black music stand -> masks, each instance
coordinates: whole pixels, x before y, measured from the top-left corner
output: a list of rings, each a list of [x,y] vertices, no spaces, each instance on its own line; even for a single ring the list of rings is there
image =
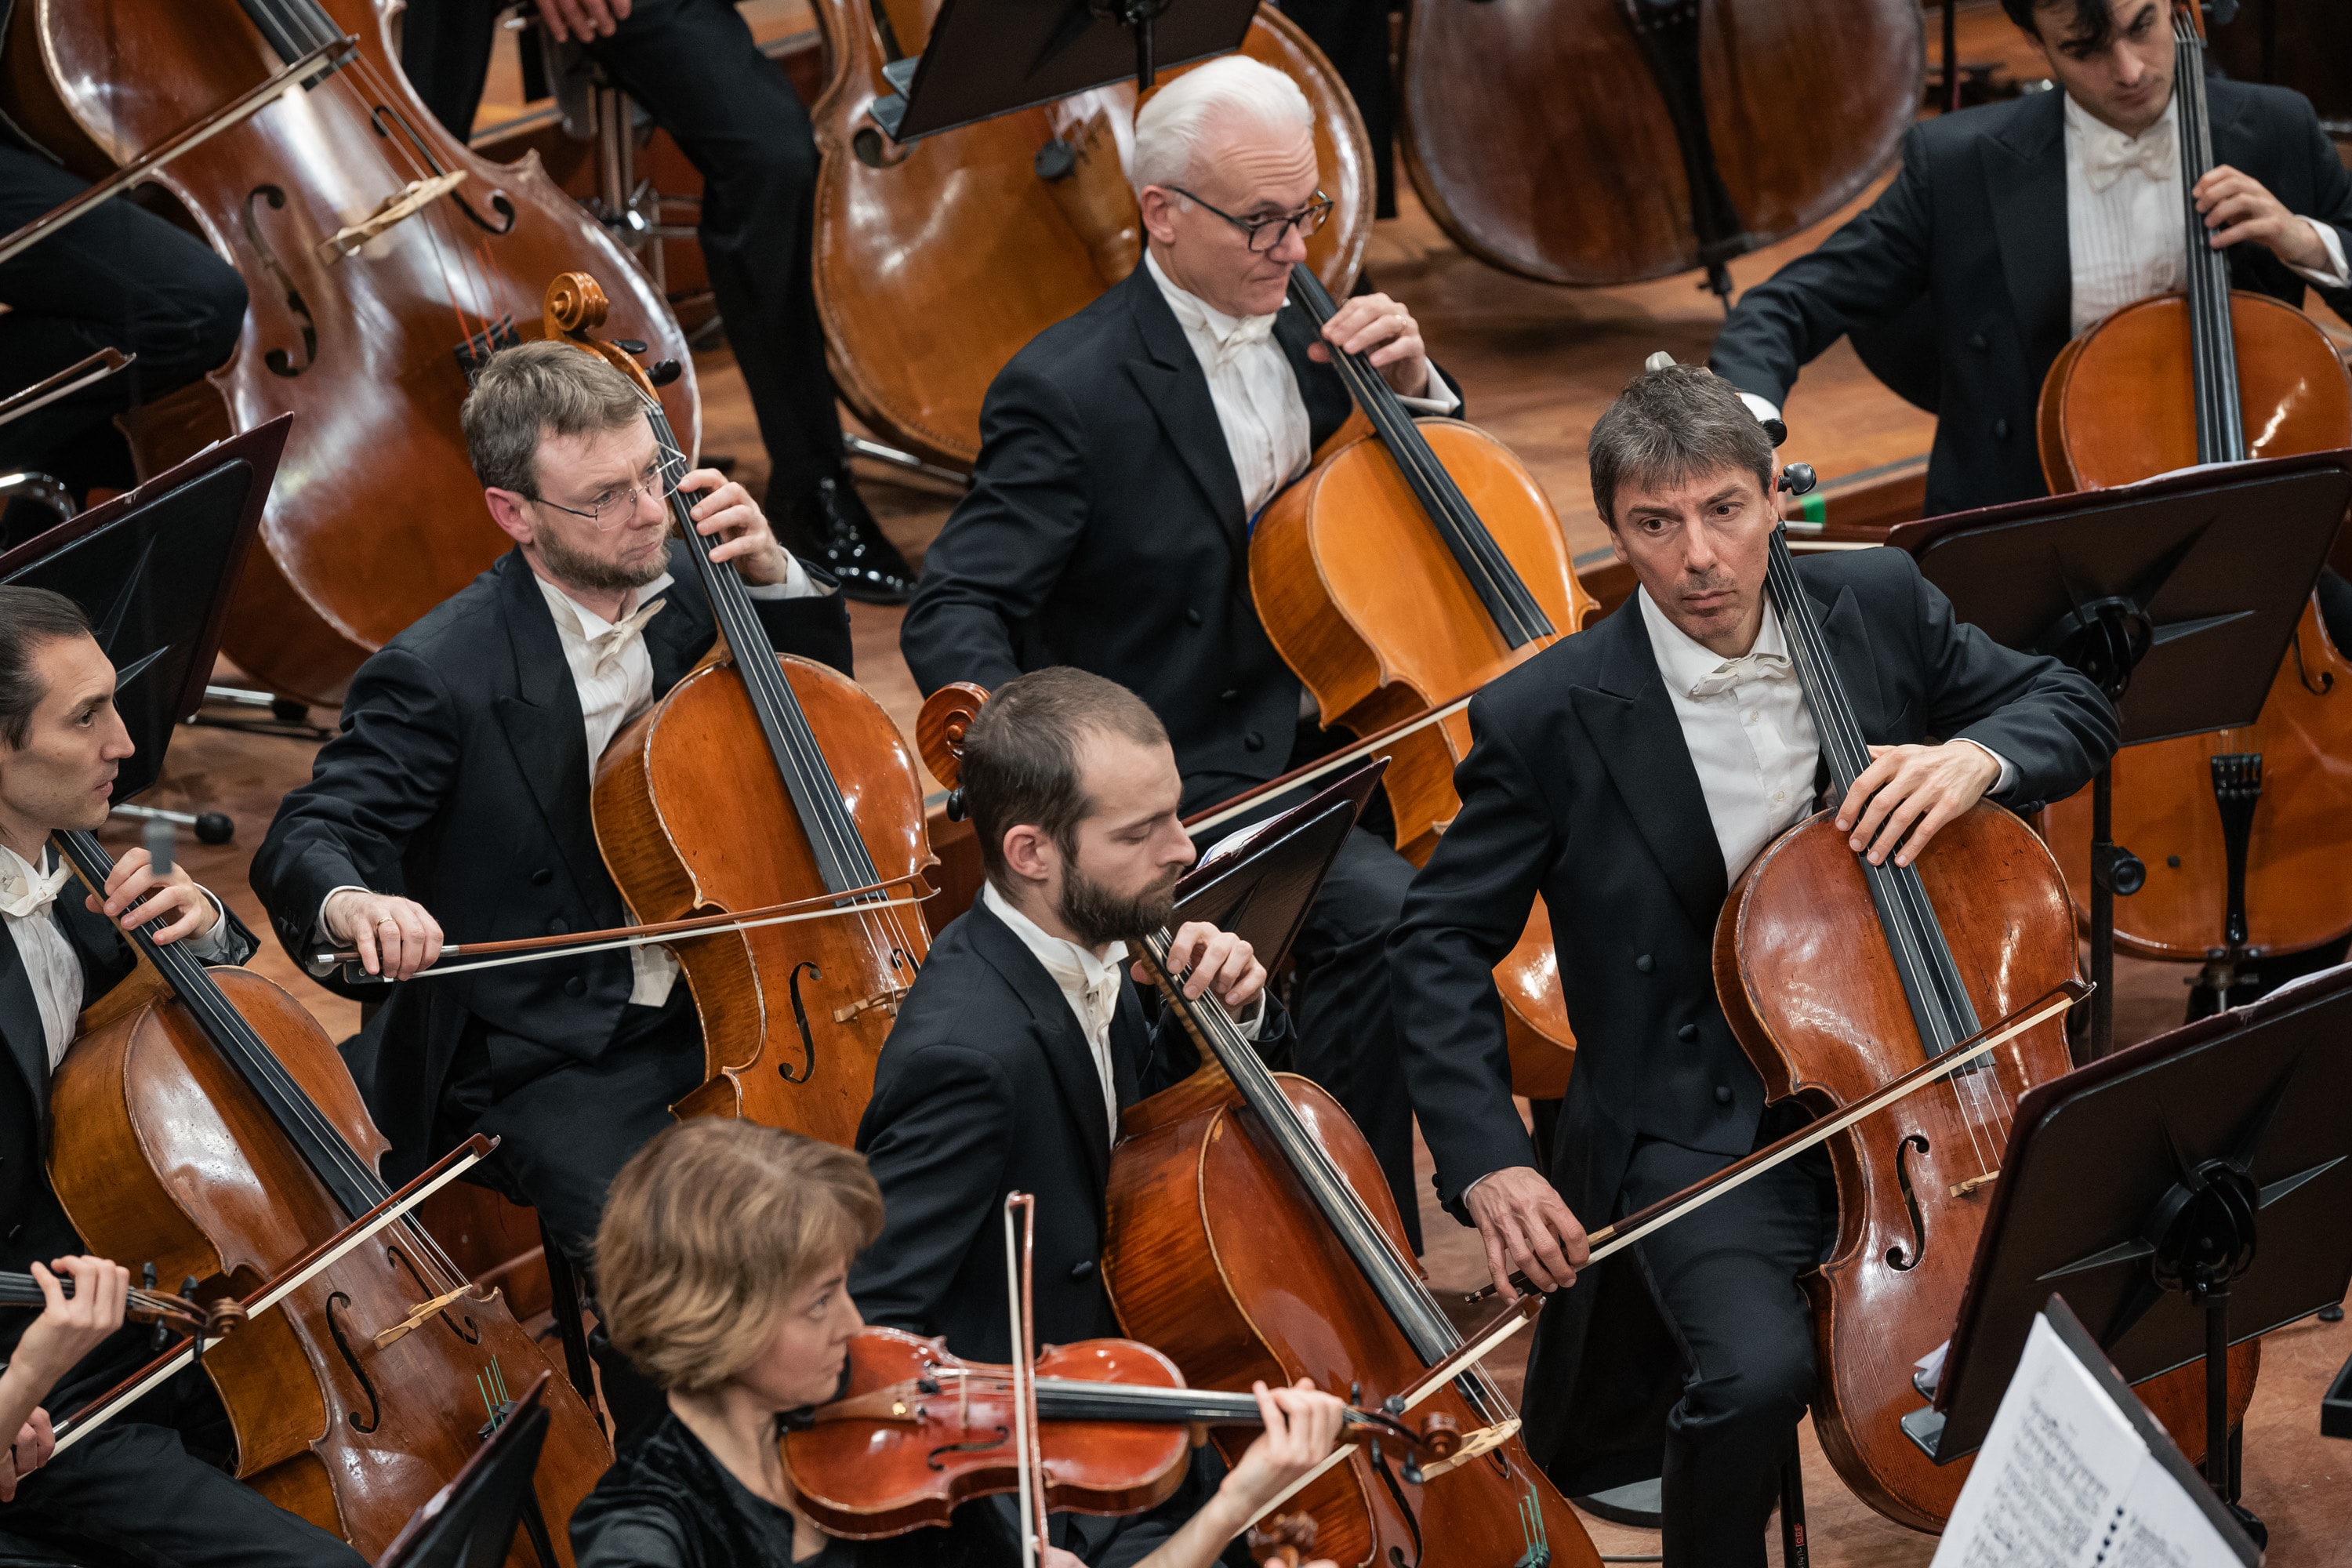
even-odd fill
[[[1171,924],[1202,920],[1246,939],[1270,974],[1276,971],[1304,921],[1339,850],[1360,816],[1386,769],[1386,757],[1366,763],[1346,773],[1298,806],[1254,826],[1232,850],[1212,854],[1179,882],[1175,889],[1176,910]]]
[[[2352,497],[2352,450],[2200,468],[2126,487],[2011,503],[1897,526],[1887,542],[1914,554],[1924,574],[1952,600],[1956,615],[2007,647],[2058,657],[2095,681],[2118,706],[2125,745],[2252,723],[2260,712]],[[2112,843],[2112,775],[2103,767],[2094,779],[2090,900],[2093,999],[2086,1060],[2112,1049],[2114,897],[2138,891],[2146,868],[2129,851]],[[2215,758],[2215,789],[2231,858],[2231,904],[2224,916],[2226,963],[2244,954],[2243,868],[2260,765]]]
[[[1931,1406],[1903,1418],[1904,1431],[1938,1464],[1972,1453],[1983,1441],[2037,1313],[2055,1289],[2127,1380],[2137,1384],[2204,1356],[2207,1369],[2207,1479],[2252,1531],[2261,1526],[2236,1505],[2237,1483],[2227,1426],[2227,1348],[2340,1301],[2352,1276],[2352,964],[2293,982],[2246,1007],[2203,1018],[2033,1088],[2022,1098]]]
[[[503,1568],[519,1525],[524,1527],[542,1568],[555,1568],[557,1559],[533,1483],[550,1418],[541,1402],[552,1371],[542,1370],[520,1399],[504,1407],[488,1440],[468,1458],[456,1475],[419,1509],[377,1561],[376,1568]]]
[[[75,600],[89,616],[97,639],[117,670],[116,703],[137,751],[120,766],[112,799],[120,805],[147,789],[160,775],[174,725],[202,706],[234,585],[257,530],[293,418],[289,414],[204,450],[128,492],[26,541],[0,557],[0,583],[51,589]]]
[[[1133,77],[1141,89],[1152,87],[1157,68],[1238,50],[1245,37],[1258,0],[944,0],[920,57],[890,61],[883,74],[898,95],[875,100],[869,111],[886,133],[900,144]]]

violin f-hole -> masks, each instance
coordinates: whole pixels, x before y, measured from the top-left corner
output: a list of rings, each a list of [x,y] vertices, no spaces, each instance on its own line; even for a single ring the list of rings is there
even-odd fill
[[[1907,1163],[1912,1151],[1926,1154],[1931,1146],[1925,1136],[1915,1132],[1903,1139],[1896,1151],[1896,1173],[1913,1233],[1913,1245],[1908,1254],[1900,1244],[1889,1247],[1884,1260],[1894,1269],[1906,1271],[1915,1268],[1924,1254],[1925,1247],[1924,1224]]]
[[[795,965],[790,976],[790,997],[795,1024],[803,1047],[803,1063],[797,1077],[787,1064],[780,1062],[776,1069],[784,1082],[795,1084],[807,1082],[813,1074],[815,1053],[814,1039],[801,988],[803,971],[814,979],[823,980],[822,973],[814,963],[804,961]]]
[[[273,282],[278,288],[288,309],[300,321],[304,356],[298,365],[284,348],[272,348],[264,354],[264,363],[274,374],[288,378],[296,377],[316,362],[318,341],[316,321],[298,289],[264,236],[254,205],[256,199],[266,201],[273,210],[286,206],[284,189],[269,183],[256,186],[248,195],[242,209],[242,223],[247,241]]]
[[[999,1425],[992,1438],[977,1439],[940,1446],[930,1450],[926,1458],[927,1468],[934,1471],[941,1471],[945,1467],[939,1457],[950,1454],[982,1452],[1001,1447],[1009,1439],[1009,1428]]]

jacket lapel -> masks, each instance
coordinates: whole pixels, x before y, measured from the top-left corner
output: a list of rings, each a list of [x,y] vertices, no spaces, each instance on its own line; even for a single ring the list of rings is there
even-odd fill
[[[1238,560],[1246,558],[1246,521],[1239,482],[1201,364],[1147,267],[1139,266],[1125,283],[1129,307],[1150,357],[1128,362],[1129,374],[1194,479]]]
[[[642,635],[651,661],[654,695],[656,700],[669,692],[711,647],[715,616],[698,613],[709,600],[688,546],[676,539],[669,546],[672,584],[662,592],[667,606],[646,625]]]
[[[1806,593],[1823,632],[1833,665],[1841,675],[1853,708],[1865,737],[1884,736],[1891,715],[1886,711],[1870,641],[1853,590],[1849,585],[1841,589],[1833,605],[1809,587]]]
[[[514,752],[519,770],[570,867],[576,887],[595,888],[606,879],[589,814],[590,792],[585,728],[577,691],[547,604],[520,551],[513,552],[498,563],[504,614],[516,663],[519,695],[497,697],[494,707]]]
[[[2063,91],[2054,89],[2022,100],[2008,129],[1978,143],[1990,206],[1994,217],[2005,280],[2030,363],[2040,363],[2055,353],[2070,335],[2072,283],[2066,192]]]
[[[973,945],[1015,992],[1036,1025],[1048,1065],[1067,1112],[1078,1127],[1090,1173],[1088,1196],[1100,1221],[1106,1195],[1110,1150],[1100,1076],[1091,1050],[1065,996],[1028,948],[982,900],[975,900],[965,918],[977,921],[972,933]]]
[[[35,1108],[47,1108],[48,1095],[49,1071],[46,1034],[29,977],[13,933],[0,929],[0,1038],[5,1038],[7,1053],[25,1079]],[[46,1114],[37,1112],[37,1120],[46,1124]]]
[[[1727,890],[1722,853],[1680,725],[1648,641],[1638,606],[1630,604],[1595,628],[1594,635],[1606,640],[1600,684],[1571,688],[1570,703],[1593,742],[1624,804],[1684,909],[1700,932],[1711,931]]]

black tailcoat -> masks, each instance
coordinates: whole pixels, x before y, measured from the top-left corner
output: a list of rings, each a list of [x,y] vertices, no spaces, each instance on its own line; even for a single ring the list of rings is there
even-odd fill
[[[2035,436],[2039,394],[2050,366],[2073,332],[2063,91],[2053,89],[1922,121],[1905,134],[1900,173],[1877,201],[1820,246],[1744,294],[1715,342],[1711,366],[1744,390],[1783,404],[1801,368],[1851,330],[1901,318],[1907,341],[1888,346],[1897,360],[1929,362],[1916,374],[1939,415],[1925,504],[1929,515],[2045,494]],[[2207,84],[2216,159],[2257,179],[2292,212],[2330,224],[2352,256],[2352,179],[2304,97],[2286,89],[2216,80]],[[2266,247],[2246,241],[2230,249],[2231,284],[2300,306],[2307,285]],[[2352,310],[2352,291],[2322,290],[2339,314]]]

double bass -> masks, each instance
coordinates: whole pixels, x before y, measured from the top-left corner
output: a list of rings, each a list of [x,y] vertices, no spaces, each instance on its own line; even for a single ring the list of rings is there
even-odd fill
[[[672,1108],[680,1115],[733,1115],[848,1146],[869,1098],[879,1049],[929,946],[919,905],[899,894],[929,865],[925,808],[911,754],[889,717],[867,692],[831,667],[777,653],[733,564],[714,561],[677,483],[691,466],[647,377],[626,348],[590,335],[604,320],[605,299],[594,278],[569,273],[550,285],[544,309],[546,335],[569,341],[632,376],[644,397],[674,521],[688,547],[721,634],[709,657],[615,737],[599,760],[591,796],[594,831],[608,868],[635,918],[645,923],[764,909],[780,901],[831,895],[843,915],[787,928],[730,929],[673,942],[701,1019],[707,1080]]]
[[[185,951],[132,931],[142,970],[92,1008],[52,1080],[51,1184],[74,1226],[99,1253],[152,1260],[163,1279],[195,1278],[199,1301],[246,1294],[394,1196],[376,1171],[385,1146],[333,1044],[300,1005],[262,977],[236,967],[210,971]],[[499,1419],[485,1387],[528,1384],[548,1362],[498,1295],[475,1287],[413,1216],[400,1221],[205,1352],[200,1363],[218,1392],[236,1438],[237,1477],[374,1559],[478,1448],[485,1422]],[[562,1525],[611,1461],[599,1424],[570,1384],[556,1380],[546,1394],[550,1422],[534,1486],[563,1563],[571,1562]],[[59,834],[60,849],[91,889],[102,888],[112,861],[89,833]],[[535,1561],[522,1547],[515,1568]]]
[[[1400,152],[1416,189],[1436,220],[1467,253],[1538,281],[1587,286],[1619,284],[1703,268],[1728,303],[1728,260],[1822,220],[1865,188],[1917,116],[1925,83],[1924,19],[1917,0],[1427,0],[1412,7],[1402,58]]]
[[[1129,273],[1141,258],[1141,224],[1126,174],[1137,97],[1130,83],[1107,87],[905,144],[890,142],[867,112],[890,89],[884,68],[920,50],[939,5],[934,0],[893,5],[821,0],[817,8],[834,66],[828,85],[811,112],[822,160],[815,199],[814,291],[841,395],[872,429],[938,461],[968,469],[978,455],[980,404],[994,374],[1038,332],[1076,312]],[[1370,149],[1360,117],[1334,68],[1296,25],[1276,8],[1258,9],[1241,50],[1297,79],[1314,109],[1318,162],[1336,212],[1308,247],[1318,276],[1343,292],[1360,267],[1374,204]]]
[[[1368,427],[1342,426],[1311,470],[1268,502],[1251,533],[1250,588],[1266,636],[1318,704],[1322,723],[1371,736],[1471,691],[1579,628],[1594,604],[1577,579],[1561,526],[1539,484],[1507,447],[1475,426],[1449,418],[1415,418],[1364,357],[1335,350],[1332,360]],[[1574,1052],[1546,910],[1538,898],[1523,937],[1495,972],[1506,1013],[1516,1090],[1535,1100],[1563,1095]],[[1392,739],[1384,784],[1395,820],[1395,847],[1410,859],[1424,861],[1458,808],[1452,772],[1470,747],[1467,718],[1458,713]],[[1291,299],[1319,327],[1336,308],[1316,274],[1302,265],[1293,269]]]
[[[2352,851],[2352,660],[2333,644],[2314,598],[2303,615],[2253,725],[2126,748],[2114,760],[2113,841],[2129,846],[2149,868],[2140,891],[2114,902],[2116,946],[2145,957],[2207,964],[2205,983],[2223,1005],[2246,959],[2311,949],[2352,932],[2352,881],[2342,870]],[[2194,206],[2187,214],[2188,289],[2124,306],[2070,342],[2053,363],[2041,392],[2038,428],[2044,473],[2053,492],[2127,483],[2195,464],[2352,447],[2352,379],[2326,333],[2305,313],[2268,296],[2231,289],[2226,255],[2211,248]],[[2176,15],[2176,101],[2183,189],[2192,189],[2215,163],[2204,89],[2203,47],[2193,11]],[[2087,920],[2092,804],[2086,793],[2049,807],[2046,824]]]
[[[320,706],[339,705],[351,675],[367,656],[472,579],[510,546],[485,512],[456,419],[471,364],[516,340],[536,313],[541,283],[560,271],[590,266],[616,279],[614,328],[678,368],[663,393],[677,427],[698,437],[698,411],[688,348],[665,302],[597,224],[529,161],[503,169],[477,157],[424,109],[399,71],[392,42],[396,0],[16,0],[0,57],[0,109],[77,174],[98,180],[321,44],[351,37],[334,69],[179,157],[152,179],[244,279],[250,303],[238,346],[220,370],[126,419],[142,475],[156,473],[210,441],[291,412],[299,415],[226,623],[225,650],[255,683]]]

